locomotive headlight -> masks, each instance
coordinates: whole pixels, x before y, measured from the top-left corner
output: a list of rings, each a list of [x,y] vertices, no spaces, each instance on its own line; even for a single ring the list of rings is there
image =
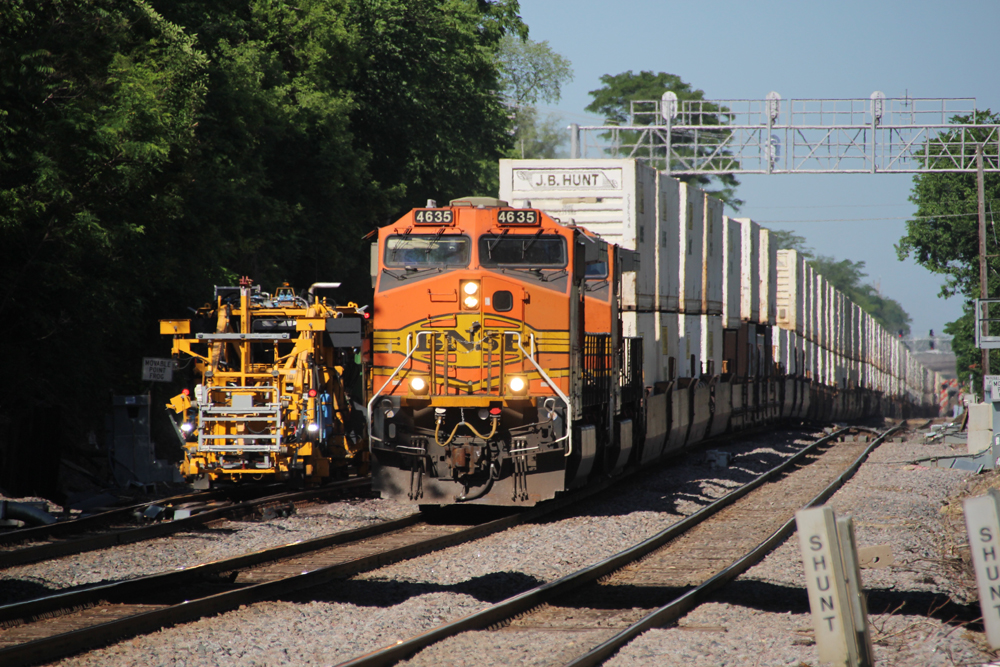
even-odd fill
[[[316,433],[319,429],[318,424],[314,423],[310,423],[307,427],[307,431],[311,433]]]
[[[417,376],[409,378],[409,387],[412,393],[417,394],[427,394],[429,387],[427,380],[423,377]]]
[[[513,376],[508,381],[508,386],[512,394],[524,394],[527,390],[528,384],[525,378],[518,376]]]
[[[189,422],[184,422],[180,427],[181,431],[185,433],[190,433],[194,428],[193,424]]]
[[[460,289],[464,296],[462,301],[463,309],[468,310],[478,309],[480,300],[479,297],[480,285],[478,281],[466,281],[461,283]]]

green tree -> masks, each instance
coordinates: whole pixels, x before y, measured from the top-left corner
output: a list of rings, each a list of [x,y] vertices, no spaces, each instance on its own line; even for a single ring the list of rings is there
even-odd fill
[[[522,30],[515,2],[473,2],[469,0],[306,0],[294,3],[265,0],[162,0],[162,11],[198,38],[198,45],[209,57],[210,92],[198,127],[198,177],[187,191],[185,221],[198,231],[199,239],[218,253],[215,261],[231,278],[246,274],[269,286],[285,279],[301,287],[320,279],[344,282],[341,296],[363,302],[370,298],[364,232],[431,198],[441,200],[487,190],[496,178],[495,161],[509,150],[508,119],[499,97],[494,52],[504,35]]]
[[[527,35],[515,0],[148,0],[12,0],[0,7],[0,266],[0,342],[10,353],[7,370],[17,381],[0,389],[0,455],[38,455],[39,462],[0,460],[0,471],[40,470],[51,477],[58,444],[102,425],[110,392],[140,393],[139,358],[165,352],[154,321],[178,315],[210,298],[211,287],[245,274],[268,286],[285,279],[302,288],[317,279],[343,280],[346,297],[368,300],[367,251],[361,234],[428,197],[443,198],[480,191],[496,174],[495,161],[511,148],[508,116],[500,97],[495,52],[506,34]]]
[[[586,107],[587,111],[604,116],[606,124],[625,125],[632,121],[639,125],[652,123],[650,118],[631,118],[631,101],[642,101],[659,100],[666,91],[674,91],[679,101],[704,100],[704,92],[691,86],[676,75],[663,72],[641,71],[638,75],[630,70],[616,75],[605,74],[600,79],[602,87],[589,92],[594,101]],[[691,176],[679,176],[680,180],[706,187],[715,182],[717,187],[709,192],[721,199],[734,210],[738,210],[744,202],[734,195],[739,182],[731,173],[711,177],[705,175]],[[709,125],[719,125],[720,117],[725,115],[725,110],[707,103],[703,109],[706,113],[699,115],[700,122]],[[727,151],[713,158],[728,163],[733,161]],[[652,156],[662,161],[666,155]],[[675,136],[674,143],[681,139]]]
[[[195,123],[206,92],[205,61],[189,37],[142,2],[120,0],[10,0],[0,10],[0,182],[0,341],[12,381],[0,388],[0,438],[8,456],[0,468],[15,476],[0,483],[30,483],[31,474],[43,469],[48,475],[64,438],[102,423],[109,388],[130,389],[128,378],[136,378],[144,340],[161,298],[183,277],[188,265],[169,251],[185,185],[190,180],[189,159],[195,144]],[[48,463],[35,469],[29,459],[36,454]]]
[[[914,218],[907,222],[907,231],[896,247],[900,260],[912,256],[917,263],[946,278],[938,296],[947,297],[959,294],[967,299],[964,316],[945,327],[945,331],[954,335],[953,345],[958,361],[959,376],[964,378],[969,365],[974,365],[975,386],[981,387],[982,371],[979,351],[974,348],[972,301],[980,296],[976,173],[925,172],[914,176],[910,199],[917,207]],[[913,154],[929,168],[953,168],[955,158],[967,163],[972,162],[976,141],[986,141],[989,130],[972,130],[963,145],[958,145],[959,131],[947,131],[927,142]],[[1000,244],[988,227],[987,237],[988,293],[992,296],[1000,294],[1000,262],[996,256],[1000,251]],[[1000,174],[986,173],[984,180],[987,216],[1000,201]],[[1000,114],[985,110],[972,115],[953,117],[952,123],[993,125],[1000,124]],[[993,351],[990,358],[991,371],[1000,361],[1000,355]]]
[[[769,230],[771,239],[779,249],[790,249],[795,250],[805,258],[810,259],[815,255],[815,250],[805,245],[806,241],[804,237],[788,230]]]
[[[493,2],[462,0],[351,0],[348,21],[359,47],[358,65],[351,85],[357,107],[350,115],[356,148],[370,157],[369,171],[374,182],[391,196],[378,222],[383,222],[430,198],[442,201],[472,193],[494,192],[498,189],[497,160],[507,154],[512,144],[508,114],[501,98],[496,53],[506,35],[527,36],[527,28],[517,15],[518,3],[513,1]]]
[[[513,158],[536,159],[554,159],[567,156],[564,148],[567,137],[565,124],[560,115],[556,113],[540,116],[535,109],[528,108],[520,111],[517,115],[517,130],[514,137],[515,145],[508,155]]]
[[[537,42],[509,34],[499,42],[496,57],[501,93],[513,111],[514,145],[511,157],[550,159],[556,157],[559,146],[565,142],[566,132],[560,126],[559,116],[551,113],[542,119],[539,115],[536,106],[539,101],[554,103],[560,99],[562,86],[574,78],[570,61],[551,49],[547,41]]]
[[[210,91],[199,119],[193,178],[185,190],[182,226],[191,242],[206,253],[205,261],[226,283],[246,274],[269,289],[284,280],[300,288],[319,280],[345,280],[348,290],[360,290],[364,281],[349,279],[359,273],[359,238],[371,224],[369,209],[381,193],[368,177],[368,156],[354,144],[350,115],[358,108],[352,85],[357,69],[357,35],[349,25],[347,0],[304,0],[294,4],[261,0],[191,0],[161,3],[166,16],[197,36],[198,48],[207,54]],[[208,295],[213,283],[206,275],[199,289]]]

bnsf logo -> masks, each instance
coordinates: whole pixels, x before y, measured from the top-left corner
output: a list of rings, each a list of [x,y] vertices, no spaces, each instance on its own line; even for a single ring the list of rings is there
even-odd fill
[[[462,332],[450,330],[438,333],[435,337],[426,335],[420,336],[416,351],[418,353],[430,353],[432,340],[436,340],[436,351],[441,352],[445,351],[444,340],[448,341],[447,350],[452,351],[462,351],[467,352],[480,351],[484,352],[488,351],[499,352],[502,336],[505,352],[518,352],[517,344],[518,336],[512,332],[498,332],[481,336],[470,334],[465,338]]]

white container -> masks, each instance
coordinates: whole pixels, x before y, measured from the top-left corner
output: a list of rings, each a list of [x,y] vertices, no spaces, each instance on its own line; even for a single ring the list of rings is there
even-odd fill
[[[723,252],[725,259],[723,266],[723,283],[722,318],[723,328],[734,329],[740,327],[743,302],[742,295],[744,282],[743,278],[748,272],[743,269],[743,265],[748,253],[744,252],[743,243],[749,240],[749,234],[745,237],[743,233],[744,226],[739,222],[724,216],[723,221],[724,232],[723,239]]]
[[[704,213],[705,197],[701,190],[682,181],[679,185],[679,253],[677,262],[679,303],[679,312],[700,314],[702,310],[702,275],[704,246]]]
[[[783,373],[788,374],[788,332],[774,325],[771,332],[772,350],[772,358],[774,363],[780,365]]]
[[[679,236],[680,230],[679,209],[679,181],[675,179],[657,172],[657,187],[656,250],[657,300],[656,307],[660,312],[679,312],[679,277],[677,267],[679,259]]]
[[[656,299],[657,277],[656,210],[658,177],[656,171],[640,161],[629,159],[592,159],[588,160],[500,160],[500,198],[515,207],[531,207],[545,212],[563,224],[577,224],[599,235],[607,241],[638,252],[640,263],[638,271],[624,274],[622,289],[623,310],[653,311]]]
[[[623,336],[637,336],[643,338],[643,381],[645,386],[651,386],[656,382],[661,381],[663,377],[658,345],[659,331],[657,323],[656,313],[648,312],[622,311],[622,318]]]
[[[723,266],[725,259],[723,238],[727,231],[723,217],[724,203],[702,191],[704,216],[703,225],[704,230],[702,264],[702,301],[700,314],[721,315],[725,285],[723,281]]]
[[[784,329],[794,331],[802,337],[805,323],[803,298],[804,286],[804,267],[801,256],[794,250],[779,250],[777,254],[776,264],[777,284],[776,298],[777,308],[776,324]],[[763,232],[761,238],[762,242],[764,238]],[[760,284],[763,288],[763,279]]]
[[[654,352],[658,366],[655,372],[653,380],[647,380],[646,385],[650,386],[657,381],[670,381],[677,377],[681,357],[680,344],[680,332],[678,326],[678,314],[662,312],[656,314],[658,326],[657,348]]]
[[[702,367],[702,343],[701,316],[696,314],[678,314],[678,330],[680,334],[678,342],[679,357],[677,365],[678,377],[688,378],[700,376]]]
[[[740,316],[743,321],[755,323],[760,322],[761,306],[761,283],[760,274],[761,262],[759,254],[761,235],[761,229],[758,224],[747,218],[734,220],[740,225],[741,241],[741,258],[740,269],[741,283],[740,306]]]
[[[803,318],[804,322],[802,332],[803,337],[808,341],[815,342],[815,277],[813,269],[805,263],[803,271],[803,291],[802,295],[803,307]]]
[[[702,373],[710,375],[722,373],[723,345],[723,324],[722,317],[718,315],[701,315],[701,347],[700,356]]]
[[[774,324],[778,323],[777,288],[779,273],[777,267],[777,245],[770,231],[759,227],[758,270],[759,282],[759,317],[757,321],[762,324]]]

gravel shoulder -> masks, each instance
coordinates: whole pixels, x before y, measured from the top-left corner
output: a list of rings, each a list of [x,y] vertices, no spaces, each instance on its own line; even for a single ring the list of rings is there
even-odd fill
[[[876,449],[854,477],[828,501],[838,516],[853,516],[858,546],[890,545],[896,562],[887,569],[862,569],[862,581],[866,590],[876,662],[879,666],[948,665],[981,665],[996,659],[987,649],[980,625],[970,622],[979,616],[978,605],[964,606],[969,600],[968,577],[959,575],[964,531],[960,510],[957,523],[947,501],[969,492],[971,473],[912,464],[913,460],[958,453],[946,445],[924,445],[913,440],[903,443],[886,443]],[[797,536],[793,536],[715,597],[680,620],[677,627],[646,632],[606,664],[612,667],[676,664],[697,666],[742,665],[819,665]]]

